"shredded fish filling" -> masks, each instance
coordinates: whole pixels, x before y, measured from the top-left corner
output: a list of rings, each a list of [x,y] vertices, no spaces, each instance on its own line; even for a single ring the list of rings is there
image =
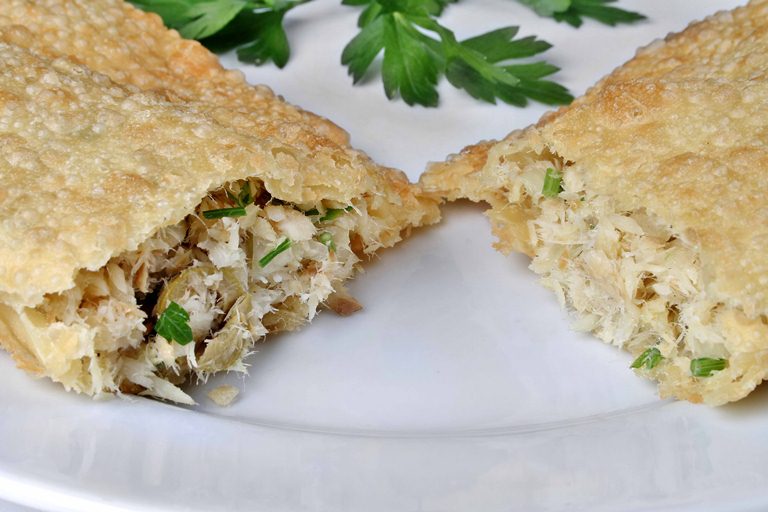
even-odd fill
[[[526,248],[532,257],[531,268],[542,277],[543,284],[554,291],[561,304],[575,312],[575,329],[593,332],[604,341],[627,349],[636,356],[652,346],[664,357],[654,368],[643,368],[636,370],[661,381],[661,394],[701,401],[705,395],[708,402],[715,404],[734,399],[731,395],[718,396],[715,390],[720,382],[740,381],[744,376],[729,367],[697,382],[691,374],[691,361],[700,358],[733,359],[759,357],[757,337],[766,334],[766,318],[748,319],[741,311],[710,299],[703,288],[701,265],[695,248],[644,210],[620,212],[608,197],[590,196],[576,173],[571,172],[557,157],[552,155],[548,160],[531,161],[512,178],[505,190],[507,204],[523,205],[524,214],[506,218],[515,220],[507,226],[518,235],[527,233]],[[562,191],[554,197],[545,197],[543,192],[546,170],[551,167],[563,174]],[[745,383],[742,397],[762,379],[755,375],[755,382]],[[690,390],[700,385],[700,392]]]
[[[290,205],[272,199],[257,179],[228,184],[205,198],[194,212],[178,224],[162,229],[135,250],[113,258],[99,271],[80,271],[74,288],[50,296],[36,309],[50,321],[69,325],[81,323],[95,329],[94,353],[83,357],[83,363],[89,366],[92,389],[144,394],[184,403],[194,403],[179,387],[191,374],[202,380],[217,371],[246,371],[243,360],[258,339],[270,332],[294,329],[313,318],[320,306],[353,271],[362,254],[355,228],[363,212],[345,205]],[[154,323],[172,300],[189,312],[194,343],[182,345],[159,336],[154,332]],[[254,198],[245,208],[244,216],[207,219],[203,212],[232,207],[231,200],[248,186]],[[283,240],[290,240],[289,247],[264,263],[265,257]],[[346,207],[343,214],[322,221],[324,212]],[[306,215],[311,210],[319,215]]]

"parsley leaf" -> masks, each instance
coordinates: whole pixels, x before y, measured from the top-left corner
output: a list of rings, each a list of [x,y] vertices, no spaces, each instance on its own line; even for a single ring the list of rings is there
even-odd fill
[[[554,18],[557,22],[565,22],[577,28],[582,25],[584,17],[592,18],[602,23],[612,26],[622,23],[633,23],[645,19],[644,15],[636,12],[624,10],[607,4],[614,3],[618,0],[518,0],[522,3],[530,7],[540,15]]]
[[[566,12],[571,4],[571,0],[518,0],[522,3],[530,7],[538,14],[542,16],[552,16],[556,13]]]
[[[244,0],[134,0],[131,2],[142,9],[155,12],[161,16],[165,24],[172,28],[176,28],[183,37],[193,39],[200,39],[214,34],[223,28],[249,4]]]
[[[383,18],[378,18],[373,21],[365,24],[359,34],[354,37],[347,45],[342,52],[341,63],[349,68],[349,73],[353,78],[353,83],[357,83],[361,80],[376,57],[384,48],[384,34],[385,22]]]
[[[193,334],[189,322],[190,318],[189,314],[185,309],[175,302],[171,301],[167,307],[159,316],[155,326],[155,332],[164,338],[169,341],[174,341],[181,345],[187,345],[193,341]]]
[[[278,68],[283,68],[288,62],[290,55],[290,45],[283,26],[283,18],[290,8],[255,14],[251,28],[252,34],[252,42],[238,49],[237,54],[240,61],[260,65],[272,60]]]
[[[137,6],[145,10],[155,12],[160,15],[167,26],[177,29],[183,37],[200,40],[208,47],[218,51],[225,51],[237,48],[238,59],[248,63],[263,64],[271,60],[280,68],[285,66],[290,56],[290,45],[283,26],[285,14],[293,8],[311,0],[260,0],[256,1],[240,0],[130,0]]]
[[[190,17],[186,14],[189,6],[189,0],[130,0],[131,3],[143,10],[153,12],[161,16],[165,25],[169,27],[178,29],[190,21]]]
[[[532,36],[527,37],[517,40],[513,40],[520,28],[515,26],[510,26],[491,31],[462,41],[462,45],[483,55],[489,62],[494,63],[511,59],[527,57],[546,51],[552,46],[545,41],[539,40]]]
[[[426,106],[436,106],[438,102],[438,95],[436,87],[440,71],[430,48],[429,38],[420,32],[404,13],[396,12],[381,18],[384,22],[382,44],[385,50],[382,68],[382,76],[386,95],[390,100],[399,94],[408,105],[420,104]]]
[[[565,88],[542,78],[556,72],[558,68],[544,62],[522,65],[507,65],[506,61],[534,56],[550,48],[551,44],[533,37],[514,39],[518,32],[518,27],[505,27],[459,42],[452,31],[437,22],[435,18],[449,2],[445,1],[387,0],[344,0],[347,5],[366,6],[358,21],[362,31],[345,47],[342,57],[342,64],[347,66],[354,82],[359,82],[366,74],[377,56],[383,51],[382,76],[385,92],[390,99],[398,95],[409,105],[437,106],[439,99],[437,83],[442,74],[454,87],[463,89],[475,98],[492,103],[499,99],[510,104],[524,106],[530,98],[549,104],[565,104],[573,99]]]
[[[179,31],[182,36],[188,38],[193,39],[204,38],[217,32],[225,26],[241,11],[245,8],[247,2],[240,0],[209,0],[192,4],[187,9],[185,13],[189,18],[188,22],[184,24]]]
[[[533,57],[549,49],[551,44],[532,36],[515,39],[518,27],[504,27],[459,42],[451,30],[436,21],[448,6],[459,0],[342,0],[341,4],[362,8],[358,20],[359,32],[344,48],[341,59],[356,85],[366,76],[378,56],[382,55],[381,75],[386,95],[391,99],[399,97],[409,105],[435,106],[439,103],[438,82],[443,75],[455,87],[464,90],[474,98],[491,103],[499,100],[515,106],[524,106],[531,100],[550,105],[569,104],[573,98],[565,87],[546,78],[560,69],[543,61],[511,64],[510,60]],[[293,8],[313,0],[130,0],[137,7],[160,14],[167,26],[177,29],[185,37],[197,39],[215,52],[235,50],[241,61],[260,65],[271,61],[281,69],[287,64],[292,52],[284,25],[286,14]],[[518,0],[540,14],[579,27],[587,16],[609,25],[634,22],[646,18],[641,14],[610,6],[618,0]]]

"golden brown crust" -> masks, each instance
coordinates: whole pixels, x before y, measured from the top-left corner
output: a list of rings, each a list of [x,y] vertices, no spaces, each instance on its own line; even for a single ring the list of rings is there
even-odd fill
[[[252,112],[259,112],[263,130],[272,132],[283,131],[285,136],[303,138],[310,145],[313,137],[320,136],[340,145],[347,145],[347,133],[326,119],[301,110],[278,99],[270,89],[264,86],[253,87],[246,83],[241,73],[224,69],[214,55],[197,42],[181,38],[176,31],[167,29],[157,14],[144,12],[121,0],[13,0],[5,4],[0,16],[0,24],[4,39],[18,45],[33,48],[50,56],[67,56],[93,70],[107,75],[118,83],[131,84],[145,90],[168,89],[183,99],[204,101],[211,104],[242,108]],[[288,122],[296,124],[291,130],[284,130]]]
[[[258,174],[273,197],[298,204],[328,200],[348,204],[354,196],[368,195],[382,229],[377,245],[392,246],[406,227],[438,220],[436,201],[422,197],[401,172],[377,166],[365,155],[346,146],[346,135],[332,123],[286,104],[265,87],[250,87],[238,72],[224,70],[213,55],[196,42],[181,39],[176,32],[167,30],[156,15],[144,13],[119,0],[58,0],[38,1],[14,0],[0,14],[0,40],[12,43],[2,46],[3,58],[16,59],[3,68],[0,107],[6,127],[22,122],[15,117],[23,112],[26,131],[1,130],[0,160],[6,186],[0,193],[3,216],[2,238],[7,242],[0,252],[0,298],[8,304],[31,305],[45,294],[70,287],[77,268],[99,268],[110,256],[133,247],[157,228],[179,220],[207,191],[235,178]],[[144,94],[118,84],[136,86],[152,92]],[[19,87],[17,74],[28,88]],[[108,74],[112,81],[91,71]]]
[[[499,249],[535,253],[537,241],[528,229],[542,211],[512,189],[513,179],[533,169],[564,166],[566,178],[580,185],[588,198],[607,198],[612,206],[606,215],[648,214],[696,254],[697,299],[715,308],[694,321],[698,334],[679,341],[680,352],[658,368],[644,373],[659,381],[661,395],[717,405],[744,397],[768,375],[767,349],[768,281],[768,211],[764,204],[768,195],[766,133],[768,90],[768,0],[754,0],[742,9],[720,13],[638,51],[638,56],[603,79],[571,105],[544,116],[535,126],[514,133],[492,147],[484,142],[441,165],[434,165],[421,180],[430,191],[449,198],[465,197],[488,202]],[[707,349],[728,353],[728,367],[705,379],[691,375],[690,359],[708,356]],[[593,275],[607,287],[614,286],[609,275]],[[646,326],[645,336],[655,336],[653,326]],[[647,344],[630,349],[638,356]],[[605,335],[607,342],[624,343]],[[697,350],[697,342],[709,348]]]
[[[0,88],[5,99],[0,104],[0,175],[6,197],[0,204],[0,299],[6,304],[16,306],[35,304],[46,293],[64,290],[72,286],[74,273],[81,268],[98,269],[115,253],[133,249],[160,226],[177,222],[190,212],[211,187],[258,172],[276,179],[284,172],[266,141],[246,137],[207,118],[198,107],[170,103],[151,93],[132,92],[65,59],[50,61],[18,47],[0,43],[0,53],[4,64],[0,74]]]
[[[253,87],[246,83],[241,73],[223,69],[214,55],[194,41],[184,40],[174,31],[166,29],[157,15],[143,12],[120,0],[54,0],[42,1],[15,0],[0,17],[0,39],[50,57],[65,56],[96,72],[105,74],[117,83],[133,85],[145,90],[155,91],[170,101],[194,101],[200,103],[216,121],[248,135],[272,138],[294,148],[277,155],[284,167],[294,170],[295,177],[310,186],[329,184],[331,188],[342,188],[335,165],[353,160],[367,160],[364,155],[349,149],[345,132],[328,121],[297,109],[278,98],[265,86]],[[381,179],[398,179],[395,172],[376,169]],[[361,175],[346,178],[350,182],[361,181]],[[275,195],[280,196],[279,184],[274,181]],[[294,194],[284,200],[299,201],[299,197]]]
[[[183,376],[172,382],[156,374],[155,365],[130,352],[100,350],[95,340],[97,329],[81,318],[58,321],[29,308],[54,293],[72,288],[77,272],[95,270],[189,214],[208,192],[245,177],[257,177],[272,198],[309,207],[352,205],[361,210],[355,235],[361,255],[397,243],[410,228],[438,220],[437,200],[426,196],[399,171],[375,165],[366,155],[349,147],[346,133],[331,122],[287,104],[264,86],[250,87],[239,72],[223,70],[217,59],[197,42],[182,40],[176,32],[165,29],[157,15],[144,13],[119,0],[12,0],[0,10],[0,195],[0,346],[9,351],[21,368],[61,383],[68,389],[94,394],[106,391],[140,392],[186,403],[192,400],[175,386]],[[290,328],[306,323],[307,314],[294,316]]]
[[[457,154],[450,155],[445,162],[434,162],[430,164],[428,172],[424,173],[420,179],[420,183],[428,190],[436,190],[436,195],[449,201],[453,201],[461,197],[470,199],[474,201],[479,201],[483,199],[478,188],[480,184],[473,179],[486,163],[489,151],[498,141],[490,140],[466,147]]]
[[[768,162],[768,150],[765,146],[765,105],[768,99],[765,70],[768,66],[768,1],[757,0],[742,8],[718,14],[640,50],[635,58],[601,81],[570,106],[546,115],[537,125],[537,133],[526,133],[526,137],[541,138],[545,146],[584,173],[586,185],[597,193],[612,195],[625,210],[644,207],[675,227],[700,248],[712,294],[729,305],[742,307],[751,316],[768,313],[768,258],[768,211],[764,206],[767,189],[763,174]],[[490,148],[487,142],[465,149],[460,157],[432,167],[421,183],[449,198],[462,197],[478,198],[481,189],[491,190],[494,184],[479,173],[487,162]],[[522,136],[515,131],[498,145],[510,144]]]
[[[272,195],[289,202],[308,202],[319,196],[343,202],[363,190],[383,197],[378,202],[388,202],[398,208],[379,208],[384,231],[381,244],[388,247],[400,239],[400,231],[410,225],[434,222],[439,218],[436,201],[422,196],[419,188],[411,186],[402,172],[375,165],[366,155],[349,147],[346,132],[327,120],[286,103],[265,86],[250,86],[240,72],[224,69],[214,55],[197,42],[182,39],[176,31],[165,28],[157,15],[143,12],[120,0],[12,0],[0,13],[0,39],[50,57],[65,56],[96,72],[106,74],[115,82],[154,91],[170,102],[196,102],[198,108],[217,123],[231,128],[244,136],[270,139],[275,146],[272,156],[286,172],[273,176],[265,176],[264,180]]]
[[[13,315],[12,311],[6,306],[0,305],[0,346],[10,354],[16,363],[17,367],[27,372],[36,376],[40,376],[44,375],[44,369],[41,365],[39,360],[32,354],[27,346],[21,342],[21,338],[18,334],[13,332],[13,328],[8,321],[3,319],[7,316]]]
[[[664,45],[651,45],[556,118],[539,127],[545,144],[584,173],[586,186],[596,193],[613,197],[621,209],[631,210],[643,207],[671,225],[699,249],[712,298],[744,310],[750,317],[768,312],[768,211],[765,207],[768,185],[764,178],[768,162],[764,106],[768,101],[768,83],[764,72],[768,66],[768,2],[760,0],[734,11],[720,14],[692,26],[683,33],[669,37]]]

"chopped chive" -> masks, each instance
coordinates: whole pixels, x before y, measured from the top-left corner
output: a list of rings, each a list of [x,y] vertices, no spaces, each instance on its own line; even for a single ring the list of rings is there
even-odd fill
[[[713,372],[720,371],[726,368],[728,364],[727,359],[717,358],[700,358],[696,359],[693,359],[690,364],[690,370],[692,375],[696,377],[707,377],[711,376]]]
[[[174,341],[182,346],[188,344],[193,341],[193,333],[189,325],[190,315],[185,309],[175,302],[171,301],[165,310],[159,316],[155,326],[155,332],[164,338],[169,341]]]
[[[281,253],[290,248],[292,244],[291,239],[286,238],[272,250],[259,260],[259,266],[263,268],[269,264],[273,259]]]
[[[246,182],[242,187],[236,202],[237,205],[244,208],[253,201],[252,195],[249,182]]]
[[[559,193],[563,191],[562,182],[562,175],[553,168],[548,168],[546,171],[544,182],[542,190],[542,195],[549,198],[556,197]]]
[[[326,246],[332,252],[336,252],[336,247],[331,233],[327,232],[323,232],[318,236],[318,240]]]
[[[354,210],[354,207],[350,205],[342,209],[330,208],[326,209],[324,215],[314,222],[326,222],[331,221],[337,218],[345,212],[349,212]],[[303,212],[307,216],[315,216],[320,215],[320,212],[315,208]]]
[[[252,202],[252,198],[249,181],[242,186],[238,196],[235,196],[231,191],[227,190],[226,193],[231,202],[237,205],[237,207],[208,210],[203,212],[203,216],[207,219],[218,219],[226,217],[238,217],[245,216],[246,212],[245,208]]]
[[[658,348],[653,347],[646,350],[638,357],[634,361],[631,365],[631,368],[637,369],[643,367],[648,370],[652,369],[658,365],[658,364],[663,358]]]
[[[326,222],[334,220],[344,213],[345,209],[327,209],[325,215],[319,219],[319,222]]]
[[[246,211],[244,207],[236,207],[232,208],[228,208],[209,210],[203,212],[203,216],[207,219],[218,219],[226,217],[240,217],[246,215]]]

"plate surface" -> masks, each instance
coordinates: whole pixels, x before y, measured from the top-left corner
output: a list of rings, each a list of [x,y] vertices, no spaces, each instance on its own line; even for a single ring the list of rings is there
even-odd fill
[[[142,399],[96,401],[65,393],[49,382],[29,380],[0,353],[0,499],[47,510],[354,511],[376,511],[725,510],[768,510],[768,390],[759,390],[743,402],[716,409],[658,400],[654,388],[628,371],[630,357],[585,335],[573,333],[550,292],[538,285],[524,257],[507,258],[492,250],[489,230],[479,205],[459,204],[446,208],[444,223],[418,232],[395,250],[384,251],[350,287],[366,309],[346,320],[324,312],[304,331],[270,339],[250,359],[250,377],[222,376],[193,391],[200,405],[188,409]],[[269,83],[290,101],[333,119],[352,133],[353,143],[383,163],[404,169],[415,180],[428,160],[438,160],[477,140],[497,137],[535,121],[546,109],[538,104],[525,109],[480,104],[444,85],[439,109],[412,108],[385,100],[379,80],[353,88],[338,60],[343,44],[353,35],[356,10],[321,1],[299,8],[290,25],[294,57],[285,70],[242,67],[251,81]],[[451,7],[443,20],[464,37],[506,24],[521,24],[523,36],[534,33],[555,44],[546,57],[564,69],[557,77],[578,94],[633,54],[636,47],[685,26],[689,20],[742,3],[734,0],[623,0],[621,5],[649,14],[648,23],[613,29],[588,22],[580,31],[538,17],[510,0],[476,0]],[[234,405],[220,409],[206,398],[207,391],[225,382],[242,390]]]

